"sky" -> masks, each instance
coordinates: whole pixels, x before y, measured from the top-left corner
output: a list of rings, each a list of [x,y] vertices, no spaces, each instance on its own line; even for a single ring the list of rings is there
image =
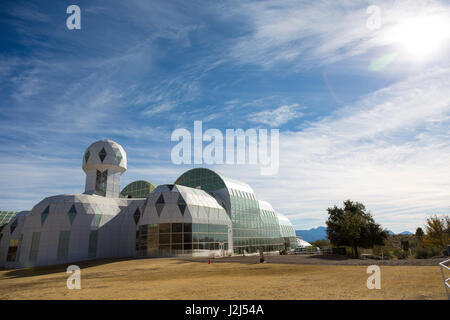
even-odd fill
[[[450,213],[450,3],[446,1],[327,1],[137,1],[2,1],[0,12],[0,143],[2,169],[0,173],[0,210],[28,210],[48,195],[83,193],[85,176],[81,168],[83,153],[93,141],[111,139],[121,144],[127,153],[128,169],[122,176],[122,187],[133,180],[144,179],[156,184],[172,183],[185,171],[194,167],[208,167],[249,183],[259,198],[270,202],[276,210],[288,216],[297,230],[325,225],[328,207],[341,204],[346,199],[362,202],[381,226],[394,232],[413,231],[424,224],[427,216]],[[279,173],[269,176],[260,175],[259,165],[177,165],[171,162],[172,132],[180,127],[193,131],[194,121],[203,121],[203,129],[279,129]],[[78,5],[81,10],[81,30],[69,30],[66,25],[68,5]]]

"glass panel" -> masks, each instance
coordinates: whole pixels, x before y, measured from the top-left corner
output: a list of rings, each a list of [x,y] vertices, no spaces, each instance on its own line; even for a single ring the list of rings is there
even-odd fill
[[[16,261],[18,245],[18,239],[10,239],[7,256],[7,261],[9,262]]]
[[[208,234],[206,233],[200,233],[198,234],[199,236],[199,242],[204,242],[208,241]]]
[[[172,226],[172,233],[177,233],[182,232],[182,223],[173,223]]]
[[[32,264],[33,263],[37,260],[39,246],[40,238],[40,232],[33,232],[32,236],[32,240],[30,249],[29,260]]]
[[[171,224],[169,223],[163,223],[159,225],[159,232],[162,233],[169,233],[172,231],[170,230]]]
[[[160,234],[159,237],[159,242],[160,246],[162,243],[163,245],[166,244],[170,244],[170,234]]]
[[[57,259],[60,260],[66,260],[68,257],[69,246],[70,236],[70,231],[60,231],[58,244]]]
[[[96,173],[96,180],[95,191],[100,195],[105,196],[106,194],[107,175],[107,170],[102,173],[101,171],[97,170]]]
[[[89,239],[88,254],[88,258],[92,258],[96,257],[97,246],[98,240],[98,230],[94,230],[90,232]]]
[[[172,236],[172,243],[182,243],[182,238],[183,240],[182,235],[183,237],[182,233],[173,233]]]
[[[101,161],[103,163],[104,160],[107,155],[106,151],[103,147],[102,150],[98,153],[100,154],[98,154]]]
[[[159,248],[160,255],[170,255],[171,253],[171,246],[169,245],[160,245]]]
[[[88,149],[85,154],[85,158],[84,156],[85,160],[85,163],[87,163],[89,159],[90,155],[90,151]]]
[[[184,232],[192,232],[192,224],[190,223],[184,223]]]
[[[123,157],[122,156],[120,151],[118,150],[116,153],[116,159],[119,165],[120,165],[120,163]]]
[[[41,213],[41,225],[43,225],[49,213],[49,205],[48,205],[45,210]]]
[[[70,223],[72,224],[74,220],[76,215],[77,215],[77,212],[74,204],[73,203],[68,213]]]
[[[172,244],[172,250],[181,250],[183,249],[183,245],[181,243],[179,244]]]
[[[192,233],[184,233],[184,243],[191,243],[192,241]]]
[[[139,209],[138,207],[135,211],[135,212],[133,216],[136,226],[138,224],[141,214]]]

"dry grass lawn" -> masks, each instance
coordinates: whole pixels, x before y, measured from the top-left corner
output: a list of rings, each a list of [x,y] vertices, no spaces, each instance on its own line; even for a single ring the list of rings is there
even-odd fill
[[[81,290],[69,290],[66,286],[66,281],[69,275],[65,273],[64,267],[42,268],[34,270],[29,269],[0,271],[0,299],[386,299],[446,299],[439,266],[381,266],[381,290],[369,290],[366,286],[367,275],[365,266],[305,265],[267,263],[263,264],[189,262],[181,259],[159,259],[140,259],[117,261],[106,261],[102,263],[81,264]]]

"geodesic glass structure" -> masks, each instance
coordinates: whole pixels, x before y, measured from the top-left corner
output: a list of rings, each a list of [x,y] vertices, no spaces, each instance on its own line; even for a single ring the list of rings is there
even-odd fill
[[[203,168],[196,168],[188,171],[179,177],[175,182],[176,185],[182,185],[194,188],[199,188],[210,193],[221,201],[232,221],[233,249],[234,253],[241,254],[245,252],[252,253],[259,250],[268,251],[274,251],[282,249],[284,245],[284,240],[282,236],[276,213],[268,203],[260,203],[251,187],[245,183],[217,173],[209,169]]]
[[[146,198],[155,188],[155,186],[151,183],[147,181],[142,180],[138,180],[130,183],[121,191],[120,196],[126,198]]]

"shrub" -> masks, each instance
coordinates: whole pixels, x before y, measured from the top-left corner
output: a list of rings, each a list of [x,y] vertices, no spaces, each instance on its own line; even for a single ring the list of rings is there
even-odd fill
[[[393,254],[391,248],[387,246],[374,246],[373,251],[372,249],[373,254],[377,256],[382,257],[387,260],[393,258]]]
[[[418,241],[410,241],[410,248],[413,249],[417,248],[419,245]]]
[[[322,249],[327,247],[331,247],[331,243],[327,240],[323,239],[321,240],[317,240],[313,242],[311,242],[311,246],[312,245],[316,247],[318,247]]]
[[[407,259],[408,257],[408,253],[403,250],[397,249],[394,251],[394,255],[399,259]]]
[[[417,249],[416,254],[416,258],[419,259],[424,259],[431,258],[435,256],[439,256],[442,255],[442,251],[438,248],[434,247],[421,247]]]

